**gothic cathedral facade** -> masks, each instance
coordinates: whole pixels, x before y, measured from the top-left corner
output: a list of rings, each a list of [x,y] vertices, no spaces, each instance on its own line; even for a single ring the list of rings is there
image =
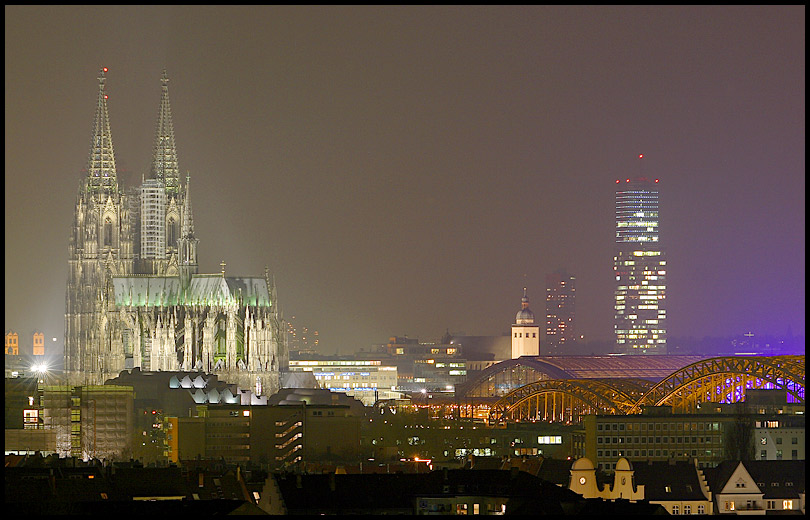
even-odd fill
[[[199,274],[190,195],[190,176],[183,183],[179,171],[168,92],[168,79],[164,71],[154,150],[149,174],[139,187],[124,189],[118,181],[105,92],[106,68],[99,75],[99,90],[87,174],[80,182],[69,246],[69,271],[66,294],[65,327],[65,374],[70,385],[102,384],[127,369],[138,368],[143,371],[182,371],[218,374],[218,378],[260,395],[270,395],[280,389],[280,372],[287,369],[289,357],[274,284],[268,275],[253,277],[225,277],[225,273]]]

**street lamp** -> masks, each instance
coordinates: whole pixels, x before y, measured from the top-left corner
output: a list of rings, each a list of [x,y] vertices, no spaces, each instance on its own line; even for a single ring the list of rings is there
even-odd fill
[[[31,366],[31,371],[36,374],[39,383],[44,383],[44,379],[48,373],[48,367],[46,363],[42,362],[43,363],[36,363]]]

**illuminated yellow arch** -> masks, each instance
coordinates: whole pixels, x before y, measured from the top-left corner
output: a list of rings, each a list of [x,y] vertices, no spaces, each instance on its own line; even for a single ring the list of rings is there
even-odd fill
[[[670,405],[675,413],[693,413],[701,402],[735,402],[743,400],[747,389],[783,389],[796,403],[804,403],[806,373],[804,356],[729,356],[701,360],[678,370],[656,384],[647,380],[630,378],[617,379],[546,379],[526,384],[510,392],[497,401],[490,410],[489,423],[494,425],[509,421],[577,422],[583,414],[640,414],[643,406]]]
[[[498,395],[504,396],[509,393],[526,385],[540,380],[559,379],[572,379],[571,374],[549,363],[534,357],[525,356],[519,358],[505,360],[490,366],[464,383],[456,386],[456,395],[467,397],[486,397]]]
[[[583,379],[543,380],[525,385],[509,393],[497,401],[490,411],[489,424],[494,425],[509,421],[535,420],[549,422],[577,422],[581,416],[589,414],[624,414],[655,384],[647,380],[631,378],[624,379]]]
[[[627,413],[640,413],[643,406],[671,405],[677,413],[693,413],[698,405],[705,402],[735,402],[743,400],[747,389],[775,388],[784,390],[797,402],[804,403],[805,377],[805,356],[777,356],[771,357],[749,356],[731,356],[706,359],[689,365],[675,372],[651,388]]]

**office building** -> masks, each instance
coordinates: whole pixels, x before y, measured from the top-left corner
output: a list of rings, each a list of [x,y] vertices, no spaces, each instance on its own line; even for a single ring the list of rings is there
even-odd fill
[[[461,345],[453,342],[448,334],[438,342],[421,342],[416,338],[392,336],[387,344],[379,346],[376,353],[372,355],[378,359],[382,359],[384,363],[396,366],[398,383],[397,390],[407,392],[442,392],[454,390],[456,386],[467,380],[467,362]]]
[[[289,365],[290,373],[301,372],[311,372],[321,388],[336,392],[341,392],[362,402],[367,406],[372,406],[378,399],[396,399],[402,397],[401,393],[395,391],[398,385],[397,376],[397,366],[384,366],[380,360],[334,360],[324,359],[316,360],[290,360]]]
[[[617,352],[627,354],[666,354],[666,274],[667,268],[666,257],[659,238],[659,198],[658,179],[652,180],[645,177],[616,180],[616,252],[614,258],[615,291],[614,310],[614,329]]]

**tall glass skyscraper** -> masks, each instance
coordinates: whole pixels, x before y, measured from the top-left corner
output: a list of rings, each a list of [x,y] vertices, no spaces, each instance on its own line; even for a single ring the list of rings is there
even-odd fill
[[[616,181],[616,253],[614,257],[615,291],[614,296],[614,328],[617,352],[627,354],[666,354],[666,257],[659,240],[659,180],[638,177]]]

